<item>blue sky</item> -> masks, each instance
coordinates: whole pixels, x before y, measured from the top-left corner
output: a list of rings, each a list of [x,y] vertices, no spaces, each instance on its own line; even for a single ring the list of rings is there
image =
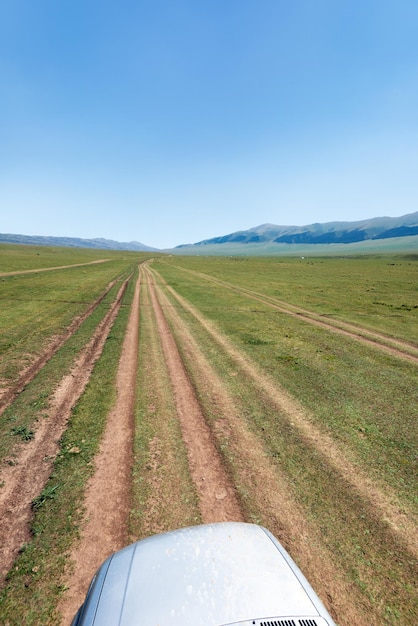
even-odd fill
[[[266,223],[297,225],[330,221],[350,221],[383,215],[396,216],[418,211],[418,0],[38,0],[1,0],[0,15],[0,232],[138,241],[160,248],[201,240]]]

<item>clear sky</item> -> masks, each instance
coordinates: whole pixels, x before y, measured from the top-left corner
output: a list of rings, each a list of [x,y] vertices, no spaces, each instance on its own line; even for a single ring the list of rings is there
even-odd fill
[[[418,211],[418,0],[0,0],[0,232],[138,241],[159,248],[191,243],[269,222],[281,225],[303,225],[315,222],[359,220],[382,215],[395,216]]]

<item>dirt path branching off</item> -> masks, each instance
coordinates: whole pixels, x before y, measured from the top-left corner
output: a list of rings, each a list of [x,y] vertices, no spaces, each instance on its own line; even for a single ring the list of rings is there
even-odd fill
[[[380,488],[356,466],[351,463],[342,450],[337,445],[333,438],[314,424],[314,420],[302,406],[274,381],[264,374],[246,357],[232,345],[226,337],[220,334],[214,325],[175,291],[170,286],[165,287],[179,304],[183,308],[189,312],[228,354],[233,358],[241,370],[245,371],[267,397],[277,404],[278,409],[283,411],[288,417],[290,422],[300,430],[302,434],[318,451],[341,475],[348,482],[365,498],[375,507],[379,510],[379,514],[388,521],[394,531],[408,547],[413,556],[418,557],[418,529],[411,513],[406,511],[399,501],[393,490],[386,486],[384,491]],[[160,282],[164,280],[158,274]]]
[[[217,279],[209,275],[176,265],[176,268],[218,285],[246,296],[261,303],[266,304],[281,312],[334,333],[340,334],[374,348],[385,352],[397,358],[418,364],[418,346],[408,342],[397,339],[388,335],[337,319],[326,318],[314,312],[288,303],[267,295]]]
[[[90,262],[60,266],[41,268],[11,271],[9,272],[1,272],[0,277],[4,277],[32,273],[36,273],[52,271],[72,268],[104,263],[110,260],[108,259],[98,259]]]

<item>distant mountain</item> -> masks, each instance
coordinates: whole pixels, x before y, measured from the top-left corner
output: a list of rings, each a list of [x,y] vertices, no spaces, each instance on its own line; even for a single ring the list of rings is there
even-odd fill
[[[0,234],[0,243],[8,243],[32,245],[84,248],[104,249],[111,250],[140,251],[159,251],[155,248],[149,247],[139,242],[134,241],[125,243],[100,238],[90,239],[86,239],[66,237],[36,236],[30,236],[15,234]]]
[[[178,245],[176,249],[187,248],[191,253],[191,248],[221,246],[225,244],[241,244],[244,249],[246,244],[300,244],[348,244],[373,240],[396,238],[418,235],[418,212],[399,217],[382,217],[353,222],[340,222],[316,223],[304,226],[281,226],[270,224],[265,224],[243,231],[239,231],[223,236],[201,241],[195,244]]]
[[[418,211],[401,217],[381,217],[352,222],[340,222],[316,223],[304,226],[282,226],[271,224],[263,224],[253,228],[201,241],[194,244],[182,244],[173,249],[159,250],[134,241],[124,243],[101,238],[87,239],[66,237],[32,236],[16,234],[0,234],[0,243],[8,243],[34,245],[53,246],[146,252],[159,252],[196,255],[200,254],[235,255],[249,255],[303,253],[304,248],[315,253],[326,253],[330,251],[341,253],[352,251],[361,253],[361,249],[371,251],[386,250],[404,247],[413,252],[418,251]]]

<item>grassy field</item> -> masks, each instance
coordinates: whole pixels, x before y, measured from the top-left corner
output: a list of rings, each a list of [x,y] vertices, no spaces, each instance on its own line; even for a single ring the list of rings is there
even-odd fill
[[[106,251],[79,250],[58,248],[42,248],[2,245],[0,249],[0,272],[27,271],[31,273],[0,276],[0,372],[0,387],[14,380],[22,369],[29,366],[45,347],[45,342],[51,342],[65,330],[77,316],[82,314],[104,291],[111,282],[126,276],[133,266],[139,255],[110,254]],[[52,267],[63,267],[52,271],[41,271]],[[89,264],[105,258],[103,263]],[[32,270],[38,270],[34,275]]]
[[[216,436],[216,445],[236,488],[247,520],[267,525],[280,538],[316,588],[321,586],[322,574],[303,551],[308,544],[332,563],[370,624],[413,624],[417,611],[417,563],[408,543],[407,527],[418,519],[418,364],[413,360],[418,344],[418,256],[352,258],[282,258],[156,257],[150,264],[158,284],[168,298],[167,317],[206,418]],[[0,462],[13,463],[15,444],[29,442],[48,409],[54,390],[107,314],[123,281],[130,277],[119,313],[86,388],[71,414],[50,479],[33,505],[32,538],[24,547],[9,574],[0,599],[1,623],[57,624],[56,605],[61,594],[67,556],[78,535],[83,513],[83,495],[109,410],[115,400],[115,380],[139,263],[151,256],[101,251],[0,246],[0,272],[40,270],[34,273],[0,277],[0,378],[5,389],[92,304],[96,306],[75,331],[66,338],[35,377],[0,416]],[[196,491],[189,474],[185,444],[182,438],[147,285],[142,286],[132,477],[132,501],[128,532],[132,538],[200,522]],[[269,464],[278,480],[275,489],[282,489],[305,528],[302,542],[297,519],[293,530],[277,523],[277,510],[272,512],[257,492],[257,458],[228,434],[223,413],[177,326],[176,315],[184,323],[241,422],[262,450],[260,462]],[[338,323],[352,324],[359,334],[343,335],[334,330]],[[399,352],[384,351],[391,341],[399,341]],[[68,265],[74,267],[45,271],[41,270]],[[318,318],[330,325],[315,325]],[[105,263],[89,264],[105,257]]]
[[[235,286],[241,286],[298,306],[304,307],[326,316],[334,316],[379,330],[410,341],[418,341],[417,317],[418,311],[418,254],[406,256],[316,258],[257,258],[235,257],[230,258],[208,257],[170,258],[165,264],[205,273],[209,276],[225,281]]]
[[[145,258],[150,256],[149,254],[124,251],[117,251],[82,248],[38,246],[8,244],[0,243],[0,274],[12,272],[25,271],[88,263],[95,263],[99,261],[121,261],[125,262],[134,261],[139,258]]]
[[[418,235],[375,240],[368,240],[347,244],[290,244],[269,242],[264,244],[256,243],[238,243],[206,244],[202,246],[179,247],[175,252],[181,256],[189,255],[194,256],[208,256],[206,255],[225,257],[230,256],[243,258],[248,257],[282,257],[286,258],[293,257],[316,257],[320,256],[331,258],[364,255],[416,254],[418,243]]]
[[[255,259],[232,260],[187,258],[180,263],[179,259],[161,260],[153,265],[176,291],[192,303],[259,366],[310,410],[315,418],[378,477],[383,477],[402,493],[409,492],[408,503],[416,502],[416,484],[413,479],[416,460],[418,389],[417,366],[383,354],[377,350],[310,325],[299,319],[276,311],[268,303],[256,302],[230,288],[204,280],[201,273],[218,278],[233,287],[239,285],[333,317],[349,320],[411,342],[418,343],[418,261],[395,261],[386,258],[357,260],[333,259],[304,264],[297,260]],[[372,283],[379,292],[379,303],[369,289]]]
[[[397,501],[400,510],[410,519],[417,519],[418,397],[417,364],[380,352],[378,348],[309,324],[305,320],[274,309],[269,301],[255,300],[236,290],[237,286],[336,318],[349,321],[403,340],[417,343],[418,313],[418,265],[415,259],[370,258],[362,259],[320,259],[314,262],[291,259],[231,259],[171,258],[161,259],[152,266],[176,292],[195,307],[241,354],[245,354],[261,373],[297,402],[311,424],[334,441],[340,455],[348,460],[352,468]],[[379,606],[376,623],[412,623],[417,608],[412,583],[416,577],[416,562],[393,536],[389,526],[367,499],[356,494],[346,479],[312,441],[294,425],[292,416],[283,411],[242,371],[234,360],[210,334],[204,332],[201,324],[171,297],[171,301],[194,331],[196,339],[228,387],[239,413],[263,444],[268,455],[286,477],[293,496],[311,525],[319,530],[322,542],[340,565],[360,605]],[[253,520],[269,525],[271,521],[255,502],[249,487],[242,486],[242,497]],[[238,482],[240,478],[237,452],[225,453]],[[216,409],[203,397],[207,411],[216,421]],[[194,377],[194,365],[189,362],[189,375]]]

